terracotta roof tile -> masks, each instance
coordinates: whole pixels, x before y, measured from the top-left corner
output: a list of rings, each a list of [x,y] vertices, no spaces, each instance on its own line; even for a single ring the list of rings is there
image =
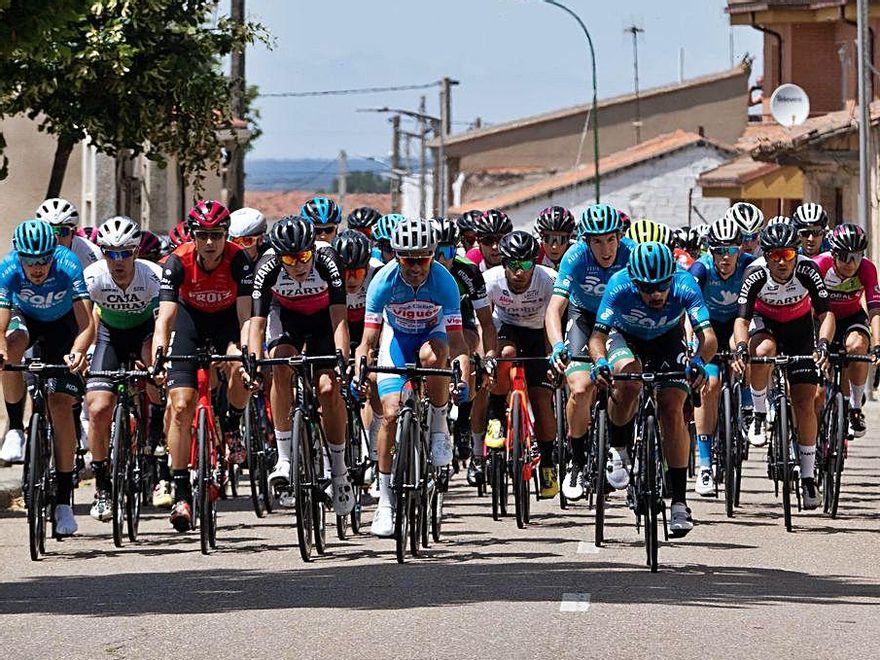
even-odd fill
[[[321,193],[314,191],[245,191],[245,205],[261,210],[271,221],[298,211],[307,200]],[[391,209],[391,200],[389,194],[354,193],[346,195],[343,211],[346,212],[362,206],[367,206],[375,208],[383,213],[389,213]]]
[[[748,154],[744,154],[715,168],[702,173],[698,180],[698,185],[702,187],[738,186],[782,168],[782,166],[775,163],[762,162],[753,160]]]

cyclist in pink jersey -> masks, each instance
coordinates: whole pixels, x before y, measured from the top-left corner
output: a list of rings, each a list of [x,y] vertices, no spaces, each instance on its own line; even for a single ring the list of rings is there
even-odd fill
[[[490,209],[474,221],[474,228],[479,245],[466,253],[467,258],[479,266],[480,271],[484,272],[490,268],[501,264],[501,255],[499,249],[499,244],[502,238],[513,230],[512,222],[505,212],[494,209]]]

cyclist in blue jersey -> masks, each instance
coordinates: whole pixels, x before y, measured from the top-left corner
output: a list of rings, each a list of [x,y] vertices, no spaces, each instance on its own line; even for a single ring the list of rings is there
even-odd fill
[[[753,204],[746,202],[737,202],[730,207],[723,217],[733,221],[740,229],[742,251],[759,258],[762,254],[759,242],[759,236],[765,225],[765,220],[763,212]]]
[[[397,258],[375,274],[368,288],[363,339],[356,352],[356,367],[360,369],[360,360],[379,346],[378,365],[383,366],[401,366],[419,361],[423,367],[445,368],[451,358],[459,361],[463,374],[470,374],[469,351],[463,336],[458,285],[452,275],[442,266],[434,261],[436,238],[431,224],[427,219],[403,219],[393,231],[391,243]],[[377,536],[387,537],[393,534],[391,475],[391,451],[396,431],[396,422],[405,378],[393,375],[378,374],[378,390],[383,408],[383,420],[378,437],[379,501],[371,530]],[[453,457],[453,448],[447,425],[448,378],[432,377],[425,380],[429,404],[432,463],[438,467],[450,465]],[[467,400],[467,385],[459,383],[456,391],[458,400]]]
[[[740,228],[732,219],[725,217],[712,224],[707,235],[709,254],[701,256],[690,268],[690,272],[698,282],[708,309],[711,323],[719,346],[734,349],[733,328],[738,309],[738,298],[745,271],[755,258],[751,255],[742,253]],[[708,384],[703,400],[703,405],[694,411],[699,454],[700,472],[695,483],[695,493],[705,497],[714,496],[715,483],[711,468],[711,454],[717,420],[717,402],[720,389],[719,370],[717,364],[706,364]]]
[[[55,518],[57,534],[64,536],[74,534],[78,528],[71,507],[76,441],[73,407],[82,395],[82,380],[79,375],[87,367],[86,352],[94,337],[94,325],[88,293],[79,261],[72,251],[58,244],[51,226],[46,221],[28,220],[16,227],[13,239],[14,248],[0,264],[0,366],[6,361],[19,364],[25,351],[36,343],[40,345],[42,359],[48,363],[69,365],[71,374],[50,381],[49,410],[53,423],[57,480]],[[23,442],[24,383],[20,373],[6,372],[3,376],[3,388],[11,429],[20,431]]]
[[[405,220],[404,216],[397,214],[388,214],[381,217],[376,224],[373,230],[373,239],[375,243],[372,249],[371,256],[378,264],[385,264],[394,259],[394,252],[391,246],[391,238],[394,230],[401,221]]]
[[[559,476],[566,499],[577,500],[583,496],[583,469],[586,459],[586,449],[593,395],[593,388],[590,378],[590,365],[580,362],[569,363],[569,355],[587,356],[589,338],[592,332],[596,314],[608,281],[616,273],[626,267],[634,242],[621,236],[622,223],[618,210],[606,204],[597,204],[584,209],[577,230],[578,240],[564,255],[545,317],[546,333],[552,349],[552,361],[557,369],[565,374],[569,390],[566,413],[568,425],[568,441],[572,449],[572,464],[566,480],[564,474]],[[613,428],[611,434],[613,471],[609,476],[614,487],[626,487],[627,476],[623,467],[625,463],[626,430]],[[563,319],[567,312],[566,335],[563,340]]]
[[[607,387],[611,372],[677,371],[688,362],[682,320],[687,318],[699,339],[699,352],[687,365],[693,387],[702,388],[705,382],[705,365],[715,354],[717,345],[709,314],[697,283],[692,274],[677,268],[670,248],[660,242],[645,242],[633,249],[626,269],[615,274],[609,282],[602,299],[589,345],[594,364],[592,374],[594,381]],[[670,530],[675,537],[685,536],[693,527],[693,520],[686,501],[689,436],[684,417],[687,383],[670,382],[658,392],[658,415],[671,494],[671,511]],[[609,418],[617,426],[628,424],[635,416],[640,383],[633,381],[614,383],[614,397],[609,400]]]

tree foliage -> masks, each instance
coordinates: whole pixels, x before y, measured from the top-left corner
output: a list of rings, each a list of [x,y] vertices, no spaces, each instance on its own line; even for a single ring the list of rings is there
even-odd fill
[[[388,179],[375,172],[369,171],[353,171],[346,175],[346,193],[387,193],[389,186]],[[334,179],[331,185],[331,193],[338,193],[338,179]]]

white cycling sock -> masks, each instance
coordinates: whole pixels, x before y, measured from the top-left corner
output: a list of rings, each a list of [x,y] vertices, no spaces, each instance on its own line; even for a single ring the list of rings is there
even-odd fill
[[[379,430],[384,420],[383,415],[374,414],[369,426],[368,435],[370,447],[370,459],[374,461],[378,460],[377,448],[378,446],[378,436]]]
[[[347,473],[347,468],[345,462],[345,444],[336,445],[328,443],[331,467],[331,476],[335,477],[343,475]]]
[[[431,421],[430,428],[433,433],[443,433],[449,435],[447,419],[447,407],[446,405],[438,407],[430,404]]]
[[[850,382],[850,392],[849,397],[850,407],[856,409],[862,409],[862,402],[865,389],[865,384],[860,385],[856,385]]]
[[[766,414],[767,410],[767,389],[757,390],[750,387],[752,395],[754,411],[756,413]]]
[[[813,478],[814,476],[816,446],[807,446],[798,444],[799,457],[801,473],[801,478]]]
[[[386,474],[380,472],[378,476],[379,498],[378,506],[392,507],[393,497],[391,482],[391,474]]]
[[[275,428],[275,435],[278,452],[278,460],[290,462],[290,456],[292,448],[292,431],[281,431]]]
[[[485,432],[480,433],[476,432],[472,432],[472,452],[474,456],[478,457],[482,457],[484,453]]]

